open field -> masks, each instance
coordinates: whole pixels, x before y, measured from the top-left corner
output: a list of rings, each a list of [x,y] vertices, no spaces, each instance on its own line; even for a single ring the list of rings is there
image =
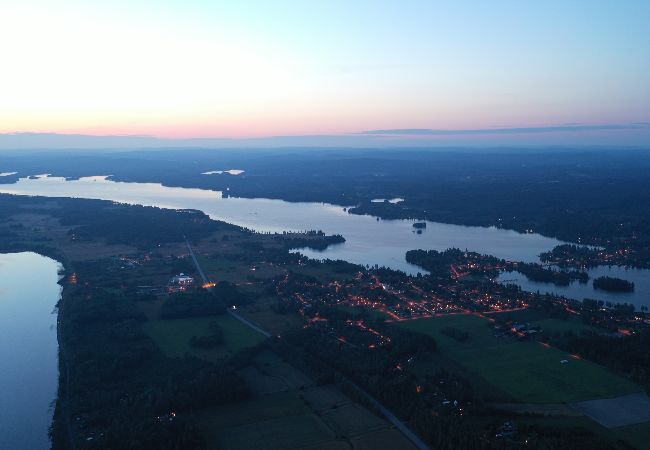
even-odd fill
[[[196,413],[194,417],[198,426],[204,431],[209,447],[237,450],[262,448],[267,449],[355,450],[370,449],[384,450],[413,448],[408,440],[399,432],[391,428],[389,423],[350,399],[334,385],[315,386],[312,380],[271,352],[264,352],[257,356],[253,364],[241,371],[248,384],[253,388],[254,396],[245,402],[206,409]]]
[[[529,323],[539,321],[548,318],[548,314],[544,313],[539,310],[531,308],[527,308],[514,311],[498,312],[499,311],[490,312],[486,312],[485,316],[490,318],[506,320],[511,320],[516,321],[522,323]]]
[[[570,406],[590,417],[604,427],[611,428],[637,424],[645,422],[650,422],[650,398],[644,393],[621,396],[616,398],[592,400],[588,401],[572,403]]]
[[[327,410],[344,405],[350,401],[348,397],[347,397],[339,390],[333,386],[317,386],[303,392],[305,400],[315,411],[322,411]]]
[[[294,391],[281,392],[263,395],[256,395],[251,399],[244,402],[220,406],[202,411],[210,414],[210,419],[214,424],[220,428],[227,428],[241,426],[249,423],[266,421],[277,417],[284,416],[304,415],[310,411],[302,399],[298,391]]]
[[[187,319],[159,320],[150,321],[144,324],[144,329],[152,338],[166,355],[170,357],[181,357],[188,352],[200,357],[213,360],[235,353],[242,349],[251,347],[265,340],[263,336],[229,315],[222,315]],[[210,334],[209,326],[210,322],[216,322],[224,335],[225,343],[213,349],[197,349],[190,346],[190,339],[194,336],[206,336]]]
[[[579,318],[575,317],[569,318],[567,320],[561,319],[550,318],[547,313],[533,308],[528,308],[523,310],[504,312],[485,313],[485,316],[493,319],[512,320],[518,322],[541,327],[543,331],[553,334],[556,333],[563,333],[569,331],[579,334],[583,331],[589,331],[602,334],[603,330],[582,322]]]
[[[647,448],[650,437],[650,422],[614,428],[606,428],[600,425],[587,416],[583,415],[579,416],[553,417],[531,417],[521,418],[517,421],[521,424],[528,424],[532,425],[565,428],[579,427],[588,429],[596,433],[615,440],[619,440],[623,441],[637,449],[642,449]]]
[[[416,450],[416,448],[410,441],[406,441],[405,439],[399,431],[395,429],[386,429],[352,438],[351,441],[355,450],[397,449],[404,450]]]
[[[270,450],[299,449],[348,449],[353,450],[370,449],[377,450],[410,449],[414,448],[402,434],[390,427],[388,423],[361,406],[348,400],[346,405],[321,413],[314,411],[305,401],[300,390],[257,396],[248,401],[234,405],[208,409],[195,413],[196,424],[203,430],[208,441],[209,448],[221,448],[227,450],[244,450],[261,448]]]
[[[436,338],[441,352],[458,363],[468,371],[478,375],[500,390],[509,394],[518,401],[529,403],[560,403],[599,398],[607,398],[641,391],[640,387],[596,364],[577,358],[557,349],[544,346],[536,342],[520,342],[508,337],[495,337],[488,325],[488,321],[484,318],[476,315],[455,315],[403,322],[397,325],[410,330],[428,334]],[[459,342],[441,333],[443,327],[453,327],[466,331],[470,336],[467,342]],[[567,364],[560,364],[561,360],[568,360]]]
[[[56,199],[46,199],[42,208],[31,208],[38,210],[42,210],[43,214],[29,213],[16,214],[7,219],[7,223],[16,223],[21,225],[22,229],[13,229],[27,245],[31,243],[37,245],[45,243],[51,246],[60,249],[65,256],[71,260],[78,261],[92,260],[116,255],[137,252],[136,248],[126,245],[110,245],[101,239],[89,241],[80,241],[71,239],[68,233],[73,227],[61,225],[58,219],[48,214],[48,210],[59,208]]]
[[[344,435],[348,436],[363,433],[363,434],[385,428],[386,422],[375,415],[366,409],[356,404],[346,404],[346,405],[334,407],[322,413],[322,418],[333,431],[338,435]]]
[[[239,260],[237,260],[238,255],[233,253],[224,253],[220,254],[214,254],[207,256],[203,254],[198,254],[197,258],[207,277],[213,281],[228,281],[238,283],[249,281],[250,278],[263,279],[269,279],[282,273],[281,269],[268,263],[255,265],[255,266],[244,264]]]
[[[583,323],[577,320],[563,320],[550,318],[537,321],[530,322],[530,326],[539,326],[544,331],[550,333],[562,333],[570,331],[574,332],[575,334],[579,334],[584,331],[591,332],[601,333],[604,331],[588,324]]]
[[[648,444],[650,441],[650,422],[646,422],[638,424],[609,429],[608,430],[611,437],[626,441],[633,445],[639,449],[647,448]]]
[[[321,266],[317,267],[308,265],[306,266],[302,266],[292,267],[292,271],[309,276],[315,277],[322,282],[325,283],[336,281],[346,280],[352,278],[352,275],[340,272],[328,265]]]
[[[289,330],[300,328],[303,324],[303,319],[296,314],[291,313],[285,314],[279,314],[270,309],[278,302],[277,298],[265,295],[258,295],[253,303],[238,307],[237,312],[249,320],[275,335],[280,335]],[[241,288],[244,292],[246,287]]]
[[[287,363],[280,360],[275,354],[266,352],[265,354],[265,360],[262,364],[258,363],[245,368],[240,372],[252,390],[258,395],[262,395],[280,392],[284,392],[308,388],[314,385],[313,381],[303,373]]]
[[[302,415],[282,416],[263,421],[255,422],[228,428],[227,431],[222,431],[218,439],[221,448],[228,449],[281,449],[305,447],[311,445],[324,443],[333,440],[335,436],[329,428],[316,416],[312,414],[304,414]]]

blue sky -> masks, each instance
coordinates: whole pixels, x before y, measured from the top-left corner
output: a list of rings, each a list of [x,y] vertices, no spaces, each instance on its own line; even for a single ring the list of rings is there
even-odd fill
[[[391,1],[132,1],[24,0],[0,4],[0,49],[4,52],[0,86],[0,133],[32,132],[107,135],[146,135],[167,138],[198,138],[257,139],[273,136],[349,136],[370,130],[393,130],[390,139],[414,140],[412,131],[401,136],[394,130],[409,129],[438,130],[416,139],[447,144],[513,144],[530,142],[591,145],[598,142],[643,145],[648,143],[650,119],[650,1],[548,1],[540,2],[490,1]],[[557,129],[568,124],[581,124],[579,128]],[[501,134],[493,129],[520,130]]]

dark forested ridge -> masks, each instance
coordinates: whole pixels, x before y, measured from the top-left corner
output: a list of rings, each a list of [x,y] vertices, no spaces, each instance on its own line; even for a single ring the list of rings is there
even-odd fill
[[[3,171],[19,171],[17,175],[0,178],[0,182],[11,183],[21,176],[42,173],[71,177],[112,174],[112,179],[124,181],[159,182],[169,186],[194,187],[228,191],[231,196],[277,198],[292,201],[322,201],[353,207],[350,212],[376,215],[383,218],[414,218],[469,225],[495,226],[523,231],[532,231],[570,241],[605,245],[623,240],[640,248],[650,246],[650,166],[650,153],[639,150],[474,150],[433,151],[419,150],[299,150],[168,150],[141,152],[74,154],[75,164],[69,165],[69,158],[61,158],[58,152],[2,157]],[[243,175],[200,175],[206,170],[242,169]],[[400,203],[372,203],[371,199],[403,197]]]
[[[48,208],[40,212],[56,218],[62,226],[71,228],[68,233],[71,240],[79,242],[88,241],[99,238],[105,239],[108,244],[125,244],[144,247],[178,241],[179,237],[186,235],[195,238],[202,238],[217,230],[235,230],[239,227],[211,220],[204,213],[194,210],[177,211],[166,209],[133,205],[127,206],[99,200],[60,198],[50,202]],[[43,200],[39,198],[26,197],[0,194],[0,217],[6,217],[23,212],[31,206],[38,210]],[[10,229],[5,229],[4,233],[11,233]]]

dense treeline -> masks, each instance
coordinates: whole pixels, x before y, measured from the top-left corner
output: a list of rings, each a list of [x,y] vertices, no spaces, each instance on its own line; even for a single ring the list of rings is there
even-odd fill
[[[161,308],[160,313],[160,317],[164,319],[170,319],[196,317],[210,315],[218,315],[225,314],[227,307],[223,300],[219,299],[210,292],[204,289],[199,289],[186,292],[180,292],[172,294],[166,299]]]
[[[161,308],[160,317],[166,319],[183,318],[225,314],[227,307],[243,305],[250,301],[249,296],[245,294],[234,285],[226,281],[222,281],[210,289],[197,288],[186,291],[173,293],[166,299]]]
[[[190,344],[192,347],[206,349],[214,348],[224,343],[223,333],[216,333],[212,332],[212,334],[205,336],[193,336],[190,340]]]
[[[221,190],[233,196],[275,198],[291,201],[327,202],[345,206],[357,206],[351,212],[376,215],[386,219],[411,218],[469,225],[494,226],[524,231],[530,230],[569,241],[604,245],[610,242],[631,242],[638,248],[650,248],[650,181],[650,156],[644,151],[554,149],[532,150],[472,150],[435,151],[404,149],[383,151],[344,149],[275,150],[261,153],[253,150],[219,151],[182,149],[182,151],[140,152],[93,154],[75,153],[73,158],[61,156],[60,152],[34,155],[7,155],[3,161],[5,170],[18,171],[22,175],[44,173],[72,177],[111,173],[113,179],[123,181],[160,182],[166,185]],[[246,171],[241,175],[200,175],[204,171],[235,166]],[[400,197],[406,199],[398,204],[371,201],[371,199]],[[0,182],[14,182],[16,177],[0,177]],[[555,152],[562,157],[548,157]]]
[[[579,335],[569,333],[561,337],[556,337],[556,345],[572,353],[578,354],[585,358],[608,367],[617,372],[625,374],[634,381],[644,386],[650,391],[650,330],[644,330],[631,335],[617,336],[584,333]]]
[[[614,292],[633,292],[635,287],[634,283],[623,279],[613,277],[603,276],[594,279],[593,284],[594,289],[598,289],[603,290]]]
[[[466,264],[474,262],[481,262],[482,265],[490,265],[495,266],[499,264],[505,264],[505,261],[489,255],[482,255],[475,252],[467,251],[463,251],[457,248],[450,248],[444,251],[430,250],[409,250],[406,254],[406,260],[410,263],[426,269],[432,276],[448,276],[450,273],[450,266],[453,264]],[[489,273],[496,274],[494,270]]]
[[[650,245],[639,245],[635,239],[626,243],[615,243],[598,248],[568,244],[562,244],[555,247],[551,250],[540,254],[540,259],[544,262],[552,263],[561,267],[593,267],[601,265],[615,265],[640,268],[650,268]]]
[[[305,236],[286,238],[284,240],[286,248],[307,248],[320,251],[325,250],[329,245],[340,244],[345,242],[345,238],[339,234],[326,236],[322,234],[317,235],[318,239],[314,239],[313,237]]]
[[[212,220],[202,212],[191,210],[180,211],[150,207],[118,204],[100,200],[61,198],[55,200],[44,200],[37,197],[33,198],[0,194],[0,218],[5,218],[25,211],[25,208],[37,208],[47,201],[48,206],[45,212],[49,215],[58,219],[62,225],[72,227],[68,235],[74,240],[88,240],[102,238],[111,244],[126,244],[146,248],[163,243],[178,242],[185,235],[194,239],[199,239],[219,230],[236,230],[240,228],[225,223]],[[7,228],[1,228],[7,232]]]
[[[62,225],[77,225],[69,233],[73,239],[84,240],[102,237],[106,239],[109,244],[126,244],[147,247],[156,244],[172,242],[177,242],[180,236],[188,235],[195,239],[205,237],[217,230],[224,228],[222,223],[210,220],[208,216],[198,211],[185,211],[181,214],[175,211],[149,207],[131,207],[116,216],[114,210],[123,206],[116,205],[112,207],[96,208],[91,212],[86,208],[66,208],[66,213],[61,219]],[[125,221],[124,215],[128,216]]]
[[[531,280],[537,282],[551,283],[560,286],[568,286],[572,281],[576,280],[582,283],[587,283],[589,277],[587,273],[582,271],[572,270],[562,271],[564,270],[556,270],[540,266],[539,264],[518,262],[516,266],[515,270],[521,273]]]
[[[191,410],[244,399],[249,396],[248,388],[232,367],[226,364],[219,366],[191,357],[173,360],[164,357],[155,345],[141,329],[141,324],[145,319],[134,303],[135,298],[90,288],[66,288],[60,311],[63,331],[60,335],[60,346],[65,363],[62,375],[64,396],[58,400],[65,403],[65,409],[59,408],[54,427],[54,435],[59,448],[65,448],[60,430],[71,427],[79,448],[104,449],[198,449],[204,447],[203,439],[192,423]]]
[[[223,344],[225,340],[223,332],[215,320],[209,323],[209,328],[210,334],[205,336],[193,336],[190,341],[190,346],[197,348],[213,348]]]

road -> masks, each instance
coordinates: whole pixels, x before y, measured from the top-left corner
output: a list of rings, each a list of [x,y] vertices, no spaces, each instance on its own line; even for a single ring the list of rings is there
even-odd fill
[[[429,446],[425,443],[400,420],[394,414],[384,407],[381,403],[352,381],[346,380],[359,392],[390,422],[401,432],[420,450],[431,450]],[[251,328],[267,337],[272,337],[271,333],[254,324],[237,313],[233,309],[228,309],[228,313],[235,318]],[[210,283],[203,271],[187,238],[185,240],[189,253],[204,284]]]
[[[209,281],[206,276],[201,267],[189,242],[186,237],[184,237],[189,253],[196,267],[196,268],[200,275],[204,284],[208,283]]]
[[[373,407],[380,411],[383,416],[389,421],[407,438],[420,450],[430,450],[432,449],[413,432],[399,419],[391,412],[387,409],[377,400],[356,384],[348,379],[346,379],[358,392],[362,394]]]
[[[232,309],[229,308],[227,311],[233,317],[268,338],[272,336],[269,332],[261,328],[250,321],[246,319],[237,313]],[[201,277],[204,284],[210,283],[201,267],[191,246],[186,237],[185,241],[190,255],[195,265],[197,270]]]
[[[243,317],[231,309],[228,309],[229,314],[243,323],[262,334],[266,337],[268,338],[272,336],[269,332],[261,328]]]

